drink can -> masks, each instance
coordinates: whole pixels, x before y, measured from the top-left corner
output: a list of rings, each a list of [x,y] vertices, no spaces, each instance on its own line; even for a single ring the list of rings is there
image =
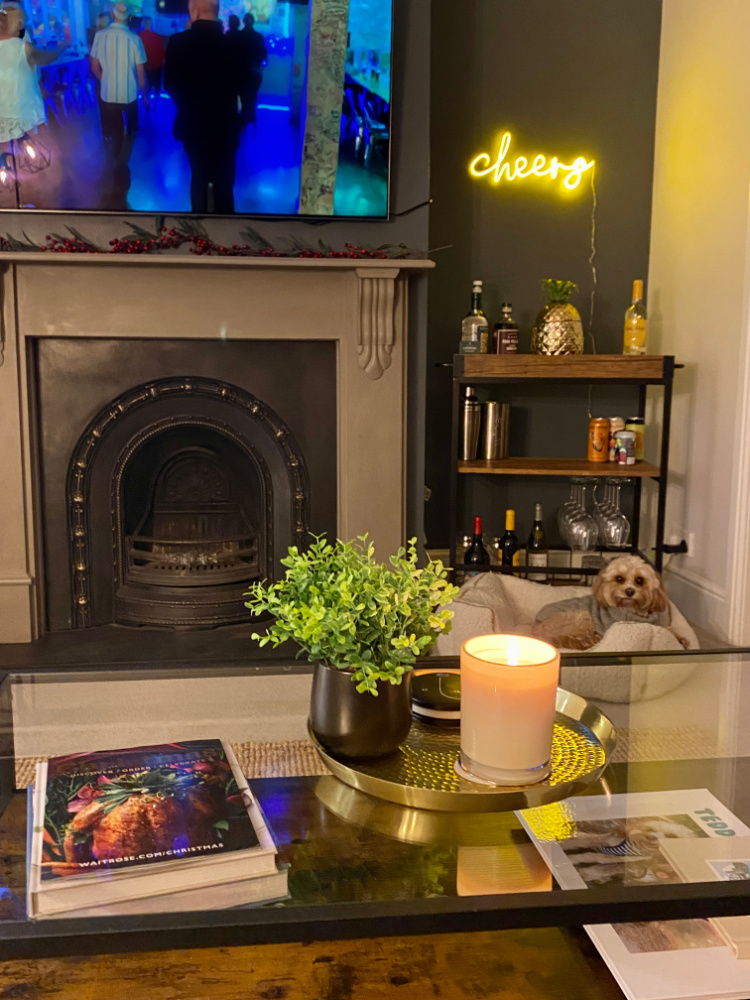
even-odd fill
[[[609,453],[610,423],[608,418],[595,418],[590,421],[589,427],[588,444],[588,462],[607,462]]]
[[[635,453],[636,441],[636,434],[631,431],[626,430],[622,431],[618,431],[615,436],[616,460],[619,465],[634,465],[636,461]]]
[[[645,420],[641,417],[632,417],[627,420],[626,430],[633,432],[636,436],[635,453],[635,457],[638,462],[643,461],[644,457],[645,441]]]
[[[611,463],[616,461],[615,433],[626,428],[625,420],[621,417],[610,417],[610,424],[609,454],[608,459]]]

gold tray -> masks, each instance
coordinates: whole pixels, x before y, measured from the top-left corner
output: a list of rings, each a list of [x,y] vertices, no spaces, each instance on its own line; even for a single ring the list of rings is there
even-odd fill
[[[454,768],[460,751],[460,729],[435,726],[414,720],[408,737],[395,753],[381,760],[357,763],[338,759],[322,748],[308,725],[308,730],[319,755],[332,774],[351,787],[397,805],[447,812],[485,812],[518,810],[561,800],[579,792],[598,781],[610,760],[616,744],[616,728],[596,705],[577,695],[558,688],[550,775],[545,781],[533,785],[512,787],[483,785],[461,778]]]

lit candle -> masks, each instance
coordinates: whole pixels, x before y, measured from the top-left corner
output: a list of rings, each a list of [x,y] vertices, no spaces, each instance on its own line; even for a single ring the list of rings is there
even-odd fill
[[[460,769],[466,777],[502,785],[524,785],[544,780],[549,774],[560,660],[560,654],[554,647],[535,639],[505,635],[488,635],[473,638],[464,643],[461,652],[461,748]]]

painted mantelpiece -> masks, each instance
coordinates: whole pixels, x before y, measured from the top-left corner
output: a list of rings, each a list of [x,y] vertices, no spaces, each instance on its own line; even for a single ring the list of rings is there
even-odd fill
[[[36,485],[34,416],[28,372],[30,338],[65,337],[303,340],[333,340],[337,343],[338,475],[339,535],[347,538],[369,531],[383,557],[403,543],[405,530],[406,323],[409,273],[433,267],[429,261],[298,260],[290,259],[83,256],[24,253],[0,255],[0,465],[3,488],[0,494],[0,642],[26,642],[40,635],[40,527],[35,496]]]

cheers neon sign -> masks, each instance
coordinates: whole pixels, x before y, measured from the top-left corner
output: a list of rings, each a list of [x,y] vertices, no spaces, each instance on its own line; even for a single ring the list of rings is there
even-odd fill
[[[579,187],[584,174],[594,168],[595,160],[588,161],[583,157],[578,157],[570,164],[563,163],[556,155],[550,158],[542,154],[538,154],[530,161],[528,157],[518,156],[512,164],[507,157],[512,141],[511,132],[505,132],[501,138],[498,152],[494,159],[492,154],[482,152],[472,160],[469,167],[470,174],[476,178],[490,176],[493,183],[518,181],[533,177],[543,178],[548,177],[553,180],[560,180],[563,188],[572,191]]]

